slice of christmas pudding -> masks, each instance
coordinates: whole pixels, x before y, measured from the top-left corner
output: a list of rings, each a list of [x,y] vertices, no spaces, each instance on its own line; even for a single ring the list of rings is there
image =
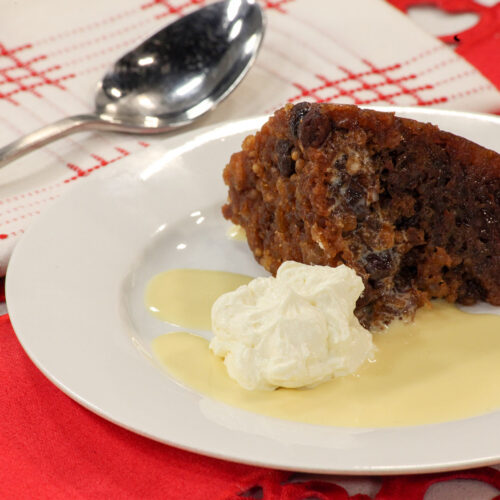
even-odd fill
[[[245,229],[249,245],[257,261],[273,274],[285,260],[333,266],[343,263],[354,269],[364,282],[365,290],[357,303],[356,314],[364,326],[377,330],[395,318],[411,319],[417,308],[435,297],[470,305],[481,299],[500,306],[500,155],[463,138],[440,130],[434,125],[397,117],[392,113],[361,109],[351,105],[315,104],[302,103],[286,106],[275,113],[258,133],[245,138],[241,151],[233,154],[224,171],[224,180],[229,188],[228,200],[223,209],[224,216]]]

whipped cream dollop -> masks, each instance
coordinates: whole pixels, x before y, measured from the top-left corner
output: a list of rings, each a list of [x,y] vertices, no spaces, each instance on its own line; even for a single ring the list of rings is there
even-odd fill
[[[219,296],[212,308],[212,328],[214,336],[210,343],[210,348],[214,354],[223,358],[229,375],[247,390],[271,390],[278,387],[295,388],[313,386],[333,378],[354,373],[368,358],[372,357],[375,350],[371,333],[360,325],[353,313],[356,302],[364,288],[361,278],[351,269],[343,265],[336,267],[309,265],[288,261],[282,264],[278,270],[276,277],[258,278],[232,292]]]

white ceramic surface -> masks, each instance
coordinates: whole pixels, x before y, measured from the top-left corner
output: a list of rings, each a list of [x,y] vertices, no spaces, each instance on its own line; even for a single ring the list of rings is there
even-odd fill
[[[239,148],[243,137],[260,126],[262,117],[188,133],[165,141],[80,183],[40,216],[17,246],[8,269],[6,288],[8,308],[15,331],[25,350],[42,372],[65,393],[101,416],[138,433],[178,447],[221,458],[290,470],[355,474],[390,474],[444,470],[500,462],[500,411],[470,419],[434,425],[383,429],[322,427],[283,421],[249,413],[203,397],[177,383],[151,358],[150,341],[159,334],[176,329],[149,316],[143,305],[144,285],[153,274],[172,267],[192,267],[227,270],[254,275],[266,274],[256,263],[244,243],[229,240],[224,233],[229,225],[219,213],[227,193],[220,174],[231,153]],[[398,114],[432,122],[491,148],[499,149],[500,117],[426,109],[398,108]]]

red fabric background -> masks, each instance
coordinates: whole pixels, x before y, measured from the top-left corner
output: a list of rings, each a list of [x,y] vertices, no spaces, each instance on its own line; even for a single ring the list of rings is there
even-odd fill
[[[472,0],[386,0],[391,4],[405,12],[411,7],[420,5],[425,6],[433,6],[451,14],[470,12],[478,14],[479,20],[474,26],[464,31],[440,37],[443,42],[455,45],[455,51],[467,60],[487,78],[500,89],[500,1],[490,7],[477,3]],[[455,35],[460,40],[456,43]]]
[[[232,500],[241,499],[240,493],[259,485],[265,500],[285,499],[294,500],[311,498],[342,500],[350,498],[357,500],[369,500],[367,495],[349,496],[344,488],[331,482],[322,481],[288,482],[292,474],[284,472],[242,465],[206,457],[163,445],[132,433],[104,420],[85,409],[61,392],[44,377],[23,351],[11,327],[8,316],[0,316],[0,432],[0,499],[87,499],[91,498],[122,499],[177,499],[204,500],[209,499]],[[500,472],[491,468],[482,468],[471,471],[414,476],[384,478],[376,500],[422,499],[428,487],[436,482],[459,478],[484,481],[500,489]]]
[[[203,457],[160,444],[129,432],[98,417],[70,399],[47,380],[25,354],[15,336],[7,315],[0,317],[0,461],[0,499],[39,498],[61,499],[74,498],[186,498],[187,491],[191,499],[224,498],[274,474],[273,472]]]

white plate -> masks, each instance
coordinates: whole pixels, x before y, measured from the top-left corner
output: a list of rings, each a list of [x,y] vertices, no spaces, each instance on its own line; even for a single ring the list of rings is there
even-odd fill
[[[148,315],[143,306],[144,283],[155,273],[170,267],[198,267],[234,271],[255,275],[266,273],[256,264],[246,246],[225,238],[227,223],[220,215],[220,207],[227,195],[220,174],[231,152],[238,150],[243,137],[262,125],[262,117],[178,136],[131,159],[85,181],[47,211],[33,225],[15,249],[7,274],[7,303],[15,331],[27,353],[44,374],[64,392],[94,412],[126,428],[159,441],[204,454],[246,463],[303,471],[358,474],[390,474],[444,470],[500,462],[500,412],[445,424],[383,429],[323,427],[284,421],[245,412],[206,398],[176,383],[151,357],[150,340],[171,329]],[[500,118],[433,110],[399,108],[398,114],[432,122],[495,149],[500,132]]]

